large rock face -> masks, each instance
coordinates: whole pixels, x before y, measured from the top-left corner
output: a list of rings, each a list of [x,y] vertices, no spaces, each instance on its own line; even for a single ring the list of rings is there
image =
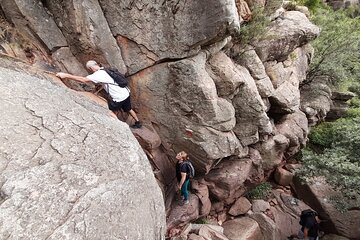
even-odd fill
[[[77,1],[40,1],[0,0],[0,15],[27,38],[13,37],[0,42],[0,51],[23,60],[44,70],[56,71],[60,70],[82,75],[88,74],[82,66],[87,60],[94,59],[103,64],[116,66],[121,72],[129,74],[133,108],[139,115],[145,126],[133,132],[150,161],[152,169],[162,191],[171,220],[167,221],[170,227],[190,221],[207,214],[211,208],[211,198],[228,207],[254,185],[264,180],[275,167],[296,153],[306,143],[308,131],[308,119],[318,120],[329,111],[331,104],[320,104],[332,94],[322,87],[322,95],[316,95],[304,88],[304,98],[298,88],[305,78],[312,51],[308,43],[320,33],[302,12],[283,10],[281,0],[256,0],[140,1],[101,0]],[[102,115],[107,112],[103,109],[74,96],[67,98],[65,91],[36,79],[28,92],[19,92],[25,85],[17,80],[12,82],[10,94],[4,89],[2,97],[8,102],[4,111],[20,113],[19,126],[7,116],[2,121],[10,123],[15,132],[5,132],[3,136],[24,147],[17,151],[10,151],[14,146],[6,145],[2,176],[5,200],[7,225],[2,225],[4,238],[12,231],[18,233],[41,234],[55,238],[110,238],[110,231],[119,238],[125,233],[129,239],[141,239],[143,231],[155,239],[163,233],[162,198],[151,176],[147,161],[125,125]],[[185,149],[196,169],[198,184],[193,184],[196,195],[185,213],[171,212],[175,181],[175,153]],[[250,20],[252,12],[258,6],[265,7],[266,14],[271,22],[265,34],[248,45],[240,44],[231,37],[238,38],[239,22]],[[23,223],[28,220],[30,211],[37,213],[34,222],[22,231]],[[66,85],[77,90],[96,91],[92,88],[70,83]],[[44,208],[33,208],[28,202],[45,202]],[[49,218],[48,228],[37,219]],[[102,215],[95,220],[95,216],[100,210]],[[13,101],[13,96],[20,97],[20,101]],[[101,231],[105,225],[112,230]],[[43,190],[50,189],[51,197]],[[40,226],[35,232],[30,228]],[[48,101],[41,101],[43,94]],[[12,46],[9,39],[18,44]],[[130,204],[138,204],[139,210]],[[29,185],[22,189],[23,182]],[[25,132],[21,138],[17,134]],[[124,207],[130,212],[122,212]]]
[[[137,1],[101,0],[100,3],[114,35],[119,37],[118,39],[122,49],[125,54],[126,64],[131,70],[131,72],[137,71],[146,67],[161,59],[176,58],[183,58],[198,52],[203,44],[220,40],[225,35],[226,31],[236,31],[239,27],[239,20],[234,1],[230,0],[220,1],[215,0],[199,1],[187,1],[185,0],[160,2],[155,0],[147,1]]]
[[[322,177],[316,177],[310,181],[312,182],[305,184],[297,178],[294,184],[296,190],[300,198],[302,198],[305,202],[311,206],[314,206],[314,209],[319,213],[320,219],[327,220],[322,223],[322,229],[328,233],[334,233],[346,237],[350,239],[360,239],[360,211],[356,208],[352,209],[348,209],[344,213],[340,211],[335,207],[336,201],[333,200],[339,198],[339,193],[333,189],[330,185],[326,183],[325,179]],[[359,205],[358,199],[355,205]]]
[[[298,47],[304,45],[319,35],[320,29],[316,26],[311,23],[303,13],[296,11],[290,11],[285,13],[277,19],[271,23],[269,31],[263,36],[255,44],[255,49],[259,56],[262,61],[271,61],[273,60],[282,61],[286,59],[288,55]]]
[[[162,194],[155,180],[148,160],[127,125],[109,115],[109,111],[86,98],[78,96],[68,90],[61,84],[57,86],[45,75],[35,77],[27,74],[0,67],[0,80],[1,90],[0,101],[2,117],[0,121],[1,142],[0,151],[0,197],[0,239],[164,239],[165,231],[165,212]]]

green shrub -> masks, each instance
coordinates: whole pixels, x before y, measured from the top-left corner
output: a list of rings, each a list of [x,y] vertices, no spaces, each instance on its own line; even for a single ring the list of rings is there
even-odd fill
[[[360,23],[359,18],[352,18],[350,13],[347,10],[335,11],[329,8],[317,8],[313,15],[312,21],[321,28],[320,36],[311,43],[315,51],[313,59],[308,71],[306,80],[303,84],[310,82],[320,76],[326,76],[335,85],[343,81],[360,79]]]
[[[246,197],[251,200],[259,199],[263,199],[265,200],[270,197],[272,188],[271,184],[267,182],[265,182],[258,185],[253,189],[246,193],[245,196]]]
[[[350,109],[347,113],[345,117],[336,121],[332,122],[323,123],[312,129],[309,135],[310,144],[308,148],[302,150],[301,159],[303,167],[296,173],[305,180],[315,176],[324,176],[329,184],[331,184],[342,195],[334,202],[336,207],[341,211],[359,203],[360,199],[360,108],[356,109]],[[320,147],[322,151],[319,153],[315,147]]]
[[[353,83],[353,84],[349,86],[348,90],[354,93],[358,96],[360,97],[360,83]]]
[[[203,218],[200,218],[194,221],[196,222],[193,223],[198,224],[209,224],[209,220],[205,217],[201,217]]]
[[[252,13],[252,17],[251,21],[248,22],[241,26],[240,31],[240,33],[235,40],[236,42],[240,42],[240,44],[248,44],[264,35],[270,22],[269,18],[265,13],[263,8],[258,8],[260,9],[255,9]]]

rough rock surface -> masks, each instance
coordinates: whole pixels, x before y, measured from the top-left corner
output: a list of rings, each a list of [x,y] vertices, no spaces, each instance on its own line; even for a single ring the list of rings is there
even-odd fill
[[[237,199],[235,203],[233,204],[228,213],[231,215],[236,216],[241,215],[246,213],[251,209],[251,205],[250,201],[246,198],[244,197],[239,197],[241,198]]]
[[[40,1],[0,0],[0,17],[21,32],[26,38],[15,36],[0,42],[0,51],[48,71],[64,71],[84,75],[88,73],[82,67],[88,59],[93,58],[105,65],[112,65],[129,74],[133,108],[138,114],[145,127],[132,131],[150,160],[152,169],[162,191],[168,215],[168,226],[183,225],[212,211],[217,214],[217,221],[221,223],[228,219],[227,208],[247,191],[270,175],[276,166],[297,152],[306,143],[309,123],[313,124],[325,117],[330,108],[330,93],[323,88],[320,95],[306,92],[305,75],[313,52],[307,43],[318,35],[319,29],[310,22],[303,13],[296,11],[285,11],[282,0],[258,0],[160,1],[154,0],[144,1],[96,0],[82,1]],[[187,151],[196,169],[197,177],[190,206],[176,208],[173,203],[175,180],[175,154],[181,150]],[[249,20],[257,6],[265,7],[265,11],[271,22],[265,35],[247,45],[237,43],[239,22]],[[67,81],[67,86],[77,90],[95,91],[94,87]],[[35,133],[34,138],[23,142],[29,145],[40,142]],[[93,113],[93,105],[85,102],[85,109]],[[50,145],[62,154],[56,141],[52,141]],[[74,113],[70,104],[65,113]],[[104,137],[102,132],[96,132],[100,137]],[[46,134],[41,139],[49,139]],[[304,84],[302,91],[298,87]],[[156,196],[157,201],[163,197]],[[132,120],[124,116],[124,120]]]
[[[303,13],[296,11],[287,11],[276,20],[271,23],[269,31],[263,36],[262,36],[260,40],[255,43],[255,49],[259,56],[262,61],[271,61],[273,60],[282,61],[286,59],[288,55],[298,47],[304,45],[319,35],[320,29],[309,21]]]
[[[205,2],[197,1],[169,1],[161,2],[154,0],[144,2],[140,1],[100,0],[100,3],[107,19],[111,30],[114,35],[123,37],[134,44],[127,44],[124,40],[120,47],[133,55],[123,56],[126,60],[126,65],[131,68],[133,63],[136,63],[140,59],[148,58],[153,61],[157,61],[161,59],[178,59],[192,55],[200,50],[201,45],[210,43],[221,39],[225,34],[227,30],[232,31],[237,31],[239,27],[239,20],[237,10],[235,6],[235,1],[227,0],[223,1],[211,0]],[[131,69],[132,72],[149,67],[149,62],[143,61],[141,65],[135,69]],[[132,52],[130,48],[136,46],[137,50]]]
[[[356,209],[352,210],[348,210],[346,213],[342,213],[334,207],[334,203],[329,199],[338,197],[338,193],[327,184],[323,177],[316,177],[318,178],[312,179],[312,183],[303,184],[299,179],[295,178],[294,185],[297,192],[299,196],[303,201],[311,206],[314,206],[314,210],[315,210],[319,213],[320,219],[327,220],[322,224],[322,228],[328,233],[332,233],[336,234],[352,239],[360,239],[360,211]]]
[[[165,219],[163,197],[154,177],[148,160],[127,125],[110,116],[109,111],[86,98],[65,89],[61,83],[54,84],[48,76],[42,75],[35,77],[28,74],[7,69],[0,67],[1,92],[0,99],[2,117],[0,121],[1,142],[0,151],[0,184],[1,188],[0,215],[0,239],[149,239],[164,239],[165,231]]]
[[[224,231],[224,235],[230,239],[228,240],[262,240],[264,239],[259,227],[258,223],[250,218],[246,217],[242,217],[244,218],[237,218],[233,220],[228,221],[223,224]]]

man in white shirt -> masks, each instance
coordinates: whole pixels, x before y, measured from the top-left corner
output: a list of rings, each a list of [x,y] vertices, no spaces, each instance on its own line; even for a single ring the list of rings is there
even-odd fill
[[[131,105],[129,89],[126,87],[123,88],[118,85],[103,68],[98,65],[94,60],[91,60],[86,63],[86,68],[93,73],[85,77],[78,76],[66,73],[60,72],[55,75],[61,79],[68,78],[77,81],[85,83],[89,82],[100,83],[104,84],[104,88],[108,93],[112,99],[109,103],[109,109],[115,112],[121,110],[121,109],[126,112],[130,114],[135,120],[135,124],[130,127],[137,128],[141,128],[141,124],[135,112],[132,110]]]

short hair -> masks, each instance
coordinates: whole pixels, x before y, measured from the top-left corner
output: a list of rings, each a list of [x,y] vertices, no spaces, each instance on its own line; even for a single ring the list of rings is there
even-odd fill
[[[97,62],[93,60],[89,60],[88,62],[87,60],[86,67],[88,69],[89,69],[94,66],[98,65],[98,63]]]

